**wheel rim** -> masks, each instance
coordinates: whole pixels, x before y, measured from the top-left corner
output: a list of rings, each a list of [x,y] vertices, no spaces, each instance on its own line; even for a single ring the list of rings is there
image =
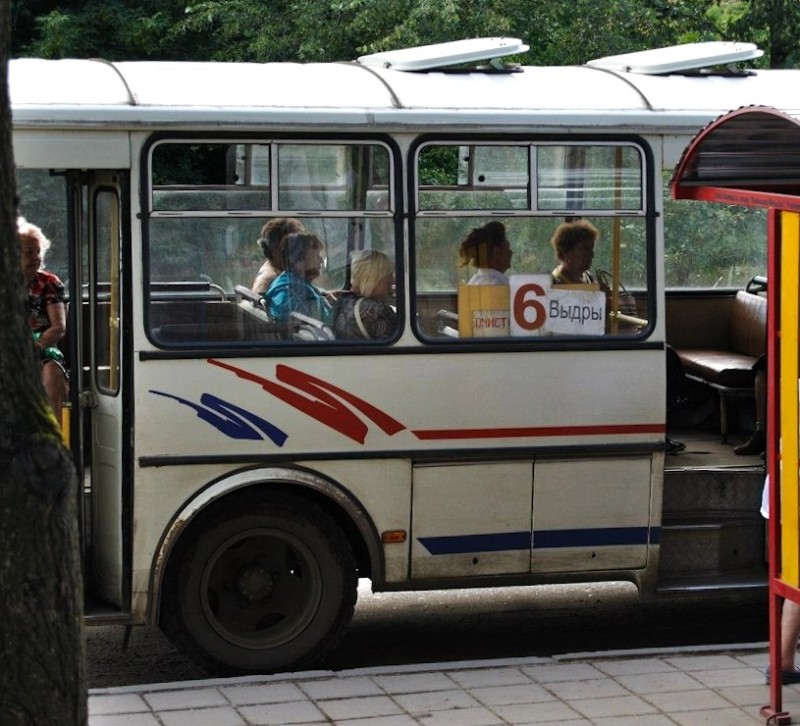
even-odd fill
[[[294,639],[308,626],[318,611],[322,595],[322,577],[318,562],[312,551],[301,540],[287,532],[268,528],[257,528],[237,533],[220,544],[205,563],[200,583],[200,596],[202,611],[209,624],[222,639],[241,647],[259,649],[275,647]]]

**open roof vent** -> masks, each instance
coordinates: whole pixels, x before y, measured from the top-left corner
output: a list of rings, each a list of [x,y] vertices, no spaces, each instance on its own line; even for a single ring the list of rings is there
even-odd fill
[[[761,57],[764,52],[752,43],[744,43],[715,41],[713,42],[691,43],[606,57],[588,61],[585,65],[590,67],[608,70],[653,75],[698,71],[705,71],[720,66],[727,66],[730,71],[732,64]]]
[[[359,57],[357,63],[367,66],[386,68],[404,71],[421,71],[450,68],[467,64],[487,61],[493,70],[510,70],[498,59],[511,55],[523,53],[529,50],[529,46],[523,43],[519,38],[491,37],[462,40],[376,53]]]

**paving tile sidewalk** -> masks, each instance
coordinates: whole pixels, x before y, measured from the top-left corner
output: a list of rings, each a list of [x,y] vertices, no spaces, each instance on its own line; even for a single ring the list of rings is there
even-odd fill
[[[89,726],[414,726],[480,726],[537,724],[555,726],[699,726],[707,724],[738,726],[766,723],[758,710],[770,700],[763,672],[769,656],[766,643],[754,646],[734,645],[678,650],[659,650],[574,654],[549,658],[537,657],[298,673],[124,687],[89,691]],[[800,686],[786,686],[783,691],[783,707],[800,723]]]

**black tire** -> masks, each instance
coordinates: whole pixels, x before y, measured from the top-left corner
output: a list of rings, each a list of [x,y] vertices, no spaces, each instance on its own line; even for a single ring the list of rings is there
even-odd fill
[[[352,549],[337,523],[317,505],[299,496],[283,494],[257,498],[237,498],[219,505],[199,518],[181,538],[170,559],[162,605],[162,627],[177,647],[207,670],[218,673],[263,673],[292,670],[320,662],[338,643],[353,614],[357,588],[357,571]]]

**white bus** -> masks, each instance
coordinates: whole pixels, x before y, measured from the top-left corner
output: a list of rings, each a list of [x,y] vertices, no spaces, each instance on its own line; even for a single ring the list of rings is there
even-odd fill
[[[704,443],[667,457],[666,347],[716,336],[736,291],[765,270],[765,221],[755,210],[666,201],[668,177],[693,134],[724,111],[756,102],[800,112],[800,71],[749,71],[740,65],[760,52],[742,44],[701,44],[599,61],[580,67],[507,67],[497,58],[526,49],[514,39],[483,39],[329,64],[252,64],[13,60],[9,68],[20,213],[41,226],[55,243],[45,263],[68,283],[72,447],[83,485],[88,622],[158,623],[179,647],[210,669],[231,672],[291,670],[325,660],[352,616],[359,578],[369,578],[375,592],[598,581],[632,581],[643,594],[764,587],[763,528],[757,508],[762,476],[759,457],[730,457],[723,464],[702,451],[721,450],[719,425],[684,420],[682,434]],[[330,291],[347,288],[353,251],[380,250],[395,263],[397,330],[381,339],[338,340],[319,322],[276,322],[248,290],[263,259],[256,242],[266,221],[294,217],[323,241],[327,267],[315,283]],[[610,271],[610,293],[572,289],[561,302],[547,283],[557,260],[548,242],[557,224],[582,217],[601,230],[593,265]],[[490,303],[470,301],[463,283],[473,271],[458,266],[458,245],[471,228],[502,220],[513,250],[510,284],[493,290]],[[488,308],[511,323],[489,337],[469,324]],[[730,428],[746,428],[748,402],[744,398]]]

